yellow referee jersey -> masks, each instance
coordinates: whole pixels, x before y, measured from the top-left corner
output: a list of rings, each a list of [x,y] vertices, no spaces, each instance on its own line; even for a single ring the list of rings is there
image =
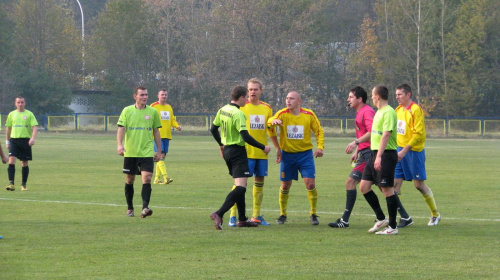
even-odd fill
[[[397,145],[404,148],[406,145],[410,145],[412,151],[420,152],[424,149],[426,137],[425,126],[425,121],[424,112],[420,106],[413,102],[412,102],[408,108],[401,105],[396,108],[397,120]]]
[[[246,115],[246,123],[249,134],[256,140],[262,144],[267,145],[267,134],[269,137],[276,136],[275,128],[267,128],[267,123],[268,119],[272,117],[272,110],[271,106],[267,103],[260,101],[258,105],[254,105],[247,101],[246,106],[239,108]],[[268,159],[268,155],[265,154],[262,149],[257,148],[246,143],[247,157],[253,159]]]
[[[161,139],[162,138],[172,139],[172,127],[177,128],[179,125],[176,120],[176,118],[174,115],[172,107],[167,103],[168,104],[163,105],[158,102],[160,101],[158,101],[151,104],[151,107],[155,108],[158,112],[161,120],[162,127],[158,130],[160,130]]]
[[[319,120],[313,111],[309,109],[301,108],[299,116],[294,116],[288,108],[284,108],[276,113],[273,117],[269,118],[267,123],[268,127],[273,127],[271,124],[274,119],[278,119],[282,121],[282,128],[280,128],[280,146],[283,151],[290,153],[294,153],[306,151],[312,149],[313,147],[311,136],[311,130],[314,134],[316,139],[318,149],[324,149],[324,133]]]

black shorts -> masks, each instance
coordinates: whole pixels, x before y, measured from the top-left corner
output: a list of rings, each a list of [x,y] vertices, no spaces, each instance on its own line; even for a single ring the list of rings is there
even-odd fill
[[[223,152],[223,156],[229,171],[229,174],[234,178],[249,177],[253,176],[252,175],[249,170],[247,155],[246,150],[244,146],[234,145],[224,146]]]
[[[151,157],[144,157],[140,158],[134,157],[124,157],[123,173],[127,174],[136,175],[140,175],[142,170],[143,171],[153,173],[154,169],[154,159]]]
[[[362,180],[371,181],[375,184],[380,187],[394,187],[394,179],[395,169],[398,159],[397,150],[385,150],[382,155],[381,164],[382,168],[381,171],[376,171],[374,168],[374,162],[378,151],[373,151],[371,156],[367,163],[362,176]]]
[[[30,138],[11,138],[10,140],[9,153],[9,157],[12,156],[17,158],[22,161],[31,161],[32,159],[32,148],[29,144],[29,142]]]

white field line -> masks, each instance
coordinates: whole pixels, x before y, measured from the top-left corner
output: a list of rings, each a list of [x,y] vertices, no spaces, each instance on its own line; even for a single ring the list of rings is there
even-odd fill
[[[126,205],[124,204],[98,203],[94,202],[70,201],[46,200],[20,199],[10,198],[4,198],[0,197],[0,200],[9,201],[32,202],[44,203],[67,204],[93,205],[95,206],[118,207],[126,207]],[[188,207],[181,207],[165,206],[155,205],[151,204],[151,208],[170,209],[175,209],[198,210],[217,210],[214,208]],[[479,219],[461,218],[445,216],[444,215],[443,219],[448,220],[454,220],[477,221],[496,222],[500,222],[500,219]],[[318,214],[338,215],[342,215],[343,213],[336,212],[332,212],[318,211]],[[357,214],[353,213],[352,216],[373,216],[373,214]],[[290,210],[286,212],[295,213],[309,213],[309,211],[290,211]],[[279,210],[272,210],[262,209],[262,211],[269,212],[279,212]],[[424,217],[412,216],[412,218],[421,219],[428,219],[429,217]],[[251,211],[253,209],[247,209],[247,211]]]

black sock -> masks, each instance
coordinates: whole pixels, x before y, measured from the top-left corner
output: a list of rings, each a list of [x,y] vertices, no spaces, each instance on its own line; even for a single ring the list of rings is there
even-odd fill
[[[134,208],[133,203],[134,189],[133,184],[125,184],[125,194],[126,200],[128,207],[128,209],[133,210]]]
[[[342,218],[343,221],[348,222],[354,206],[356,201],[357,195],[357,190],[355,189],[353,190],[347,190],[346,193],[346,207],[343,215]]]
[[[145,184],[143,184],[142,190],[141,194],[143,202],[143,209],[146,208],[148,208],[152,191],[151,184],[149,183]]]
[[[241,188],[240,193],[240,195],[235,199],[237,199],[236,203],[238,211],[239,221],[245,221],[247,220],[246,213],[246,202],[245,198],[246,188],[239,186],[235,187],[237,188]]]
[[[228,193],[224,203],[223,204],[220,208],[220,209],[215,212],[222,218],[225,213],[230,210],[231,207],[238,201],[240,196],[243,195],[243,197],[244,197],[246,190],[246,189],[238,185],[235,189]]]
[[[398,204],[398,199],[396,194],[393,195],[386,198],[388,210],[389,220],[389,226],[394,229],[396,228],[396,220]]]
[[[400,200],[397,191],[395,194],[397,201],[397,210],[402,218],[407,219],[409,218],[409,214],[407,213]],[[400,193],[399,194],[400,196]]]
[[[377,218],[377,220],[384,220],[385,218],[385,216],[380,206],[378,198],[374,192],[373,190],[372,190],[365,194],[364,195],[364,196],[366,200],[369,204],[375,213]]]
[[[27,180],[28,180],[29,172],[29,166],[24,166],[26,167],[22,167],[22,185],[25,186],[26,186]]]
[[[8,174],[9,180],[11,185],[14,185],[15,173],[15,165],[13,164],[9,164],[8,167]]]

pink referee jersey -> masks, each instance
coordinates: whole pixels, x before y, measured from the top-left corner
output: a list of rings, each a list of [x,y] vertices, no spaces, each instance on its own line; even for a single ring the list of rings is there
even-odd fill
[[[370,106],[365,104],[356,114],[355,123],[356,138],[358,138],[358,139],[369,131],[371,131],[372,125],[373,120],[375,113],[374,109]],[[370,142],[368,141],[369,142],[364,142],[360,143],[358,147],[358,151],[360,151],[367,148],[370,148]]]

